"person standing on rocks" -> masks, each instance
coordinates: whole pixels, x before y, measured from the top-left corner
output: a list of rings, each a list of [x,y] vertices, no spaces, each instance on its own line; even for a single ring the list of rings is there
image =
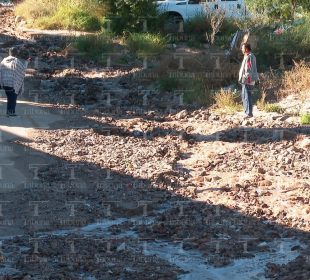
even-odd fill
[[[28,57],[28,52],[25,50],[20,50],[19,52],[17,48],[11,48],[9,51],[9,56],[3,59],[0,65],[0,88],[4,89],[6,93],[7,97],[7,117],[16,116],[15,110],[16,106],[17,100],[18,95],[22,95],[24,91],[24,82],[25,74],[28,63],[27,61]]]
[[[253,117],[253,113],[252,94],[255,84],[255,82],[259,80],[259,78],[256,65],[256,59],[255,55],[251,52],[251,45],[248,43],[244,43],[241,48],[243,55],[244,53],[244,57],[239,73],[239,82],[242,86],[242,97],[243,105],[246,116],[246,118]]]

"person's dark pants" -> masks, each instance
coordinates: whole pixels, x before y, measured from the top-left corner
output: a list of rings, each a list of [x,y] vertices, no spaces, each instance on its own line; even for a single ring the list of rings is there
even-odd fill
[[[249,116],[252,116],[253,114],[252,94],[254,87],[255,86],[243,84],[242,87],[242,97],[243,105],[245,113]]]
[[[17,101],[17,94],[15,92],[14,88],[10,87],[3,87],[6,93],[7,97],[7,115],[15,114],[15,110]]]

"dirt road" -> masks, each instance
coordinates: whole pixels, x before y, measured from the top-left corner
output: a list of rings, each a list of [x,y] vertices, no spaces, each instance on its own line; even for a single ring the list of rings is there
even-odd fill
[[[72,58],[61,52],[51,51],[49,37],[32,41],[28,39],[23,41],[39,59],[38,65],[32,64],[26,79],[26,93],[17,105],[17,118],[6,118],[5,113],[5,99],[0,101],[0,279],[167,279],[223,280],[228,279],[309,279],[309,228],[309,163],[310,127],[300,125],[299,117],[293,114],[264,113],[255,108],[253,120],[243,120],[242,113],[224,115],[209,108],[198,108],[184,105],[179,96],[154,91],[145,84],[143,69],[137,66],[130,68],[112,67],[108,69],[76,56],[73,68],[71,64]],[[308,108],[306,102],[289,98],[282,105]],[[15,36],[12,27],[14,20],[11,15],[7,21],[11,36]],[[7,48],[17,41],[5,41]],[[53,45],[61,44],[53,37]]]
[[[276,114],[267,114],[256,111],[256,118],[244,126],[232,125],[237,120],[242,121],[242,116],[224,117],[205,111],[177,114],[159,122],[139,116],[97,114],[96,110],[85,111],[68,104],[65,108],[53,105],[20,101],[18,105],[19,117],[13,118],[1,117],[1,135],[2,191],[1,232],[3,263],[0,274],[22,280],[27,275],[33,279],[73,279],[119,279],[120,275],[125,279],[172,279],[178,276],[184,279],[224,279],[228,275],[236,275],[234,279],[264,278],[269,263],[274,263],[273,273],[282,274],[276,263],[287,263],[299,256],[298,263],[302,266],[307,264],[308,223],[305,206],[300,210],[300,203],[307,203],[307,147],[301,147],[310,131],[305,128],[295,128],[298,119],[293,117],[285,123],[281,121],[281,127],[287,126],[282,135],[259,125],[264,123],[271,127],[283,116]],[[288,150],[296,168],[285,172],[286,166],[274,171],[273,162]],[[136,133],[150,127],[152,132],[144,134]],[[215,268],[225,266],[234,260],[235,266],[228,268]],[[299,276],[306,272],[302,268],[294,272]],[[197,116],[214,120],[210,122],[201,121]],[[1,99],[1,111],[5,112],[5,102]],[[270,158],[273,152],[277,153],[275,159]],[[189,273],[181,276],[182,269]],[[297,141],[290,138],[299,136]],[[260,175],[268,172],[268,177]],[[299,204],[293,203],[297,197]],[[58,278],[50,278],[56,273]]]

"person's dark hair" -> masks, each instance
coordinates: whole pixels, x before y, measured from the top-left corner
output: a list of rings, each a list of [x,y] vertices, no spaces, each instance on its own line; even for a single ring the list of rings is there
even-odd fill
[[[21,59],[26,60],[29,58],[29,51],[25,49],[20,49],[17,55],[17,57]]]
[[[252,49],[251,50],[251,45],[248,43],[244,43],[243,46],[244,46],[246,50],[251,51]]]
[[[9,55],[15,57],[18,55],[18,49],[14,47],[13,47],[9,49]]]

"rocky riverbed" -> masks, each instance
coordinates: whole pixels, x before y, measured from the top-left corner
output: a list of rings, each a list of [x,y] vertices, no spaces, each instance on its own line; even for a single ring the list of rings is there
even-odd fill
[[[29,116],[39,122],[41,118],[56,116],[60,118],[48,127],[33,128],[29,133],[29,139],[17,138],[2,145],[2,152],[7,152],[4,147],[14,147],[16,165],[21,156],[25,157],[28,168],[27,180],[14,184],[1,178],[0,239],[0,279],[229,279],[310,279],[309,231],[310,227],[310,177],[309,173],[310,127],[300,125],[300,118],[292,113],[264,113],[255,108],[253,119],[244,120],[242,114],[224,115],[212,109],[184,105],[181,94],[156,91],[142,78],[144,71],[138,63],[120,67],[103,67],[80,56],[74,57],[64,51],[66,40],[61,36],[53,36],[53,42],[47,34],[34,39],[16,29],[15,18],[10,7],[0,8],[1,19],[4,23],[1,27],[1,55],[5,54],[10,46],[24,44],[37,59],[31,62],[26,79],[26,92],[22,99],[36,103],[21,110],[21,116]],[[281,102],[283,107],[309,108],[309,98],[303,101],[291,96]]]

